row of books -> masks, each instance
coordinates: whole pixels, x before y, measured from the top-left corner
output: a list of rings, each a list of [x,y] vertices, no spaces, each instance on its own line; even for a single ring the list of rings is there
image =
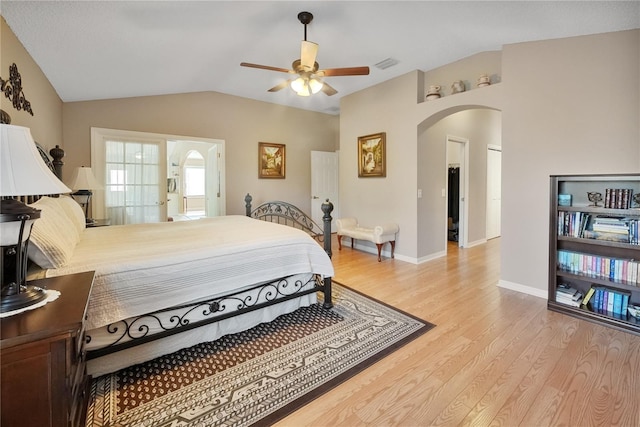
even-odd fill
[[[629,209],[631,206],[631,202],[633,190],[631,189],[620,189],[607,188],[605,191],[604,206],[605,208],[624,209]]]
[[[558,268],[563,271],[601,279],[608,280],[635,286],[640,286],[640,262],[632,260],[611,258],[563,250],[558,250]]]
[[[604,286],[592,285],[585,295],[583,296],[581,292],[570,285],[562,283],[558,285],[556,292],[556,302],[575,307],[585,306],[598,313],[622,316],[626,316],[630,302],[631,292],[616,289],[612,289]]]
[[[558,211],[558,235],[563,236],[611,241],[636,245],[640,243],[639,236],[638,218],[600,215],[595,216],[589,213],[583,212],[576,212]]]

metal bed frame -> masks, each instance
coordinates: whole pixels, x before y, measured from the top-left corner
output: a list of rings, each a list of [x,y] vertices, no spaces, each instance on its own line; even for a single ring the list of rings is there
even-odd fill
[[[308,281],[294,280],[289,276],[226,295],[193,303],[168,308],[110,324],[106,330],[115,337],[113,343],[105,347],[89,351],[86,358],[93,359],[144,343],[266,307],[313,293],[320,292],[324,294],[323,308],[329,309],[333,308],[332,297],[332,278],[314,274]],[[251,210],[252,197],[248,194],[245,198],[246,215],[252,218],[281,224],[298,228],[307,232],[322,245],[328,256],[332,257],[331,246],[331,227],[333,204],[328,200],[322,204],[323,218],[323,228],[315,223],[311,218],[298,208],[288,203],[279,201],[266,202]],[[181,314],[171,315],[163,320],[161,314],[181,309]],[[190,317],[196,313],[203,318],[195,321]],[[150,334],[152,326],[161,331]],[[91,343],[91,336],[87,334],[86,342]]]

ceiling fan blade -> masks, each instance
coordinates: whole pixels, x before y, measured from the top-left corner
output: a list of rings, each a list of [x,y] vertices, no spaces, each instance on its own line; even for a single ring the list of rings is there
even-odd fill
[[[292,80],[286,80],[282,82],[268,90],[268,92],[276,92],[281,90],[288,86],[291,81]]]
[[[336,94],[337,92],[337,90],[336,90],[325,82],[323,82],[323,85],[321,89],[327,96],[331,96]]]
[[[316,73],[323,76],[341,76],[364,75],[369,75],[369,67],[365,66],[366,67],[355,67],[337,68],[320,70]]]
[[[243,62],[239,65],[246,67],[261,69],[274,71],[287,73],[291,73],[295,74],[295,71],[287,69],[276,67],[262,65],[258,64],[254,64],[245,62]]]
[[[301,46],[301,57],[300,55],[301,64],[305,71],[311,71],[314,67],[318,50],[318,44],[304,40],[303,39]]]

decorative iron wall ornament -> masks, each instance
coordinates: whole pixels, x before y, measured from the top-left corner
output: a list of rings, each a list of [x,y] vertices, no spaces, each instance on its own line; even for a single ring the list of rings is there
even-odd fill
[[[33,116],[34,114],[32,110],[30,102],[25,97],[22,87],[21,77],[16,64],[14,62],[9,69],[10,73],[9,80],[5,80],[0,77],[0,89],[8,99],[12,101],[12,105],[18,110],[23,110],[29,113]]]

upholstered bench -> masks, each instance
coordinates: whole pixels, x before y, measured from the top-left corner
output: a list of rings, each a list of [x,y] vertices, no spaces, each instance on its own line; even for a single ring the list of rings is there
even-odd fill
[[[396,234],[399,230],[398,224],[393,223],[388,223],[371,227],[367,227],[359,226],[356,218],[342,218],[336,220],[339,251],[342,249],[341,238],[346,236],[351,238],[351,247],[353,248],[354,244],[354,240],[365,240],[376,244],[378,252],[378,261],[381,262],[381,249],[386,242],[390,242],[391,246],[391,258],[394,258],[394,254]]]

